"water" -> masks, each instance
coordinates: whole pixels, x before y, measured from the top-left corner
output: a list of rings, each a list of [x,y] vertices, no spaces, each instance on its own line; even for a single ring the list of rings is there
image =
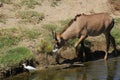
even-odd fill
[[[104,60],[98,60],[85,63],[86,67],[81,67],[71,68],[59,70],[46,70],[48,71],[35,72],[28,75],[29,74],[25,74],[25,73],[11,78],[6,80],[11,80],[9,79],[14,80],[120,80],[120,57],[115,57],[117,58],[112,58],[105,62]]]

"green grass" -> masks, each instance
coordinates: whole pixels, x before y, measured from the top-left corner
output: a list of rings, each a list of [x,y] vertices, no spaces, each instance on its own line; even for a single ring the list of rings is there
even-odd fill
[[[120,26],[119,28],[120,24],[120,18],[116,18],[115,21],[115,26],[112,30],[112,34],[115,38],[117,45],[120,45]]]
[[[0,49],[2,49],[6,47],[10,47],[18,45],[18,43],[25,39],[31,40],[30,41],[35,39],[39,37],[41,34],[40,30],[38,29],[33,28],[31,29],[23,27],[18,27],[20,28],[16,28],[2,29],[0,31]]]
[[[42,38],[42,40],[36,43],[39,43],[35,45],[34,48],[37,52],[38,53],[51,53],[51,52],[53,48],[53,43],[52,45],[53,40],[52,37],[53,39],[51,31],[54,30],[58,33],[62,31],[67,24],[68,24],[71,19],[65,19],[67,20],[62,20],[57,22],[48,24],[44,24],[43,26],[39,26],[42,28],[30,28],[25,26],[14,28],[1,29],[0,32],[0,61],[1,65],[0,63],[0,68],[3,67],[3,68],[9,66],[7,65],[11,66],[13,64],[17,64],[22,60],[26,59],[31,58],[31,55],[33,55],[31,51],[25,47],[16,47],[19,46],[19,42],[21,42],[27,39],[29,41],[31,41],[35,39]],[[29,13],[29,11],[23,11],[19,13],[18,13],[17,17],[23,19],[23,20],[27,20],[29,21],[27,22],[32,22],[28,20],[32,19],[33,19],[34,22],[34,19],[33,17],[37,17],[35,19],[38,19],[39,15],[39,13],[34,12],[34,11]],[[112,30],[112,34],[115,38],[117,45],[120,45],[120,27],[119,29],[120,23],[120,18],[116,18],[118,19],[115,19],[115,26]],[[74,39],[68,41],[70,45],[71,46],[73,47],[75,42],[77,42],[75,41],[79,39],[76,39],[72,40]],[[91,45],[91,43],[90,42],[86,40],[85,42],[87,45]]]
[[[10,47],[12,45],[16,45],[19,41],[20,40],[16,37],[15,36],[11,37],[8,35],[6,35],[0,39],[0,48],[3,48],[5,46]]]
[[[35,5],[41,5],[41,3],[40,3],[36,0],[21,0],[21,5],[25,5],[29,8],[35,8]]]
[[[58,27],[57,30],[59,32],[60,32],[64,30],[64,29],[68,24],[71,20],[69,17],[68,19],[64,20],[62,20],[58,21],[60,25],[59,29]]]
[[[61,20],[59,21],[61,25],[61,26],[65,26],[72,20],[69,18],[65,20]]]
[[[23,39],[28,39],[32,40],[38,38],[41,34],[40,30],[39,29],[31,28],[33,29],[23,28],[19,28],[20,32],[22,33],[21,36]]]
[[[113,35],[116,41],[116,44],[119,45],[120,45],[120,28],[114,28],[112,31],[112,35]]]
[[[59,26],[53,23],[49,23],[51,24],[45,24],[41,27],[49,31],[56,30],[56,28]]]
[[[29,47],[28,48],[24,47],[18,47],[20,44],[19,43],[27,39],[28,40],[33,42],[34,40],[34,39],[38,38],[41,34],[40,30],[35,28],[30,29],[32,28],[18,27],[17,28],[13,28],[1,29],[0,32],[0,69],[6,67],[7,67],[18,64],[21,60],[29,59],[30,58],[34,57],[33,55],[32,57],[32,52],[28,49]],[[23,43],[22,46],[25,46]]]
[[[14,47],[16,48],[12,48],[7,51],[6,50],[6,54],[5,52],[2,56],[1,54],[0,61],[0,68],[5,68],[18,64],[20,61],[32,58],[33,56],[33,54],[28,48],[24,47]]]
[[[12,0],[0,0],[0,2],[8,4],[11,4],[12,2]]]
[[[1,29],[0,32],[0,36],[1,34],[0,39],[0,49],[1,49],[5,47],[11,47],[13,45],[18,45],[16,44],[20,41],[20,37],[18,35],[14,35],[19,33],[15,32],[18,30],[14,28],[10,28],[12,29]]]
[[[42,34],[43,33],[42,35],[45,40],[52,41],[52,37],[53,39],[52,34],[52,30],[57,31],[59,31],[56,29],[59,29],[59,25],[58,25],[55,23],[48,23],[50,24],[45,24],[41,27],[43,28]]]
[[[2,13],[0,13],[0,23],[4,23],[5,25],[6,21],[6,15]]]
[[[116,27],[119,23],[120,25],[120,18],[115,18],[115,25]]]
[[[58,6],[59,5],[59,1],[61,0],[51,0],[51,6],[54,7]]]
[[[35,11],[18,11],[18,13],[16,15],[17,19],[18,18],[22,20],[20,22],[24,23],[28,23],[37,24],[46,17],[44,15],[43,13],[39,13]]]
[[[6,24],[6,19],[0,19],[0,23],[2,23]]]
[[[64,20],[61,20],[53,23],[45,24],[41,27],[44,29],[49,31],[47,32],[51,32],[53,30],[57,32],[58,33],[60,33],[64,28],[71,20],[72,19],[68,19]]]
[[[52,46],[52,45],[49,41],[41,39],[43,40],[39,41],[41,42],[37,44],[39,45],[36,46],[36,49],[37,53],[43,53],[43,54],[47,53],[47,54],[51,53],[52,49],[53,49]]]

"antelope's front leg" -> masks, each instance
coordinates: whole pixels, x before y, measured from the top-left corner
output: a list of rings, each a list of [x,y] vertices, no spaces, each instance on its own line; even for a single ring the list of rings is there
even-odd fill
[[[74,46],[76,53],[77,58],[78,56],[78,48],[80,43],[85,40],[86,36],[84,35],[83,34],[75,44]]]

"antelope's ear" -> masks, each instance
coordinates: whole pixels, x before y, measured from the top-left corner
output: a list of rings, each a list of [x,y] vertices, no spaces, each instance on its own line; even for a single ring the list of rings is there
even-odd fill
[[[52,33],[53,39],[57,40],[56,33],[56,32],[52,30]]]

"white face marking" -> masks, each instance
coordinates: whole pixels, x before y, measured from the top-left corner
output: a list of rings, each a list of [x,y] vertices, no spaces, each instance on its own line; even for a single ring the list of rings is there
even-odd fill
[[[53,50],[54,53],[58,51],[58,48],[57,48]]]

